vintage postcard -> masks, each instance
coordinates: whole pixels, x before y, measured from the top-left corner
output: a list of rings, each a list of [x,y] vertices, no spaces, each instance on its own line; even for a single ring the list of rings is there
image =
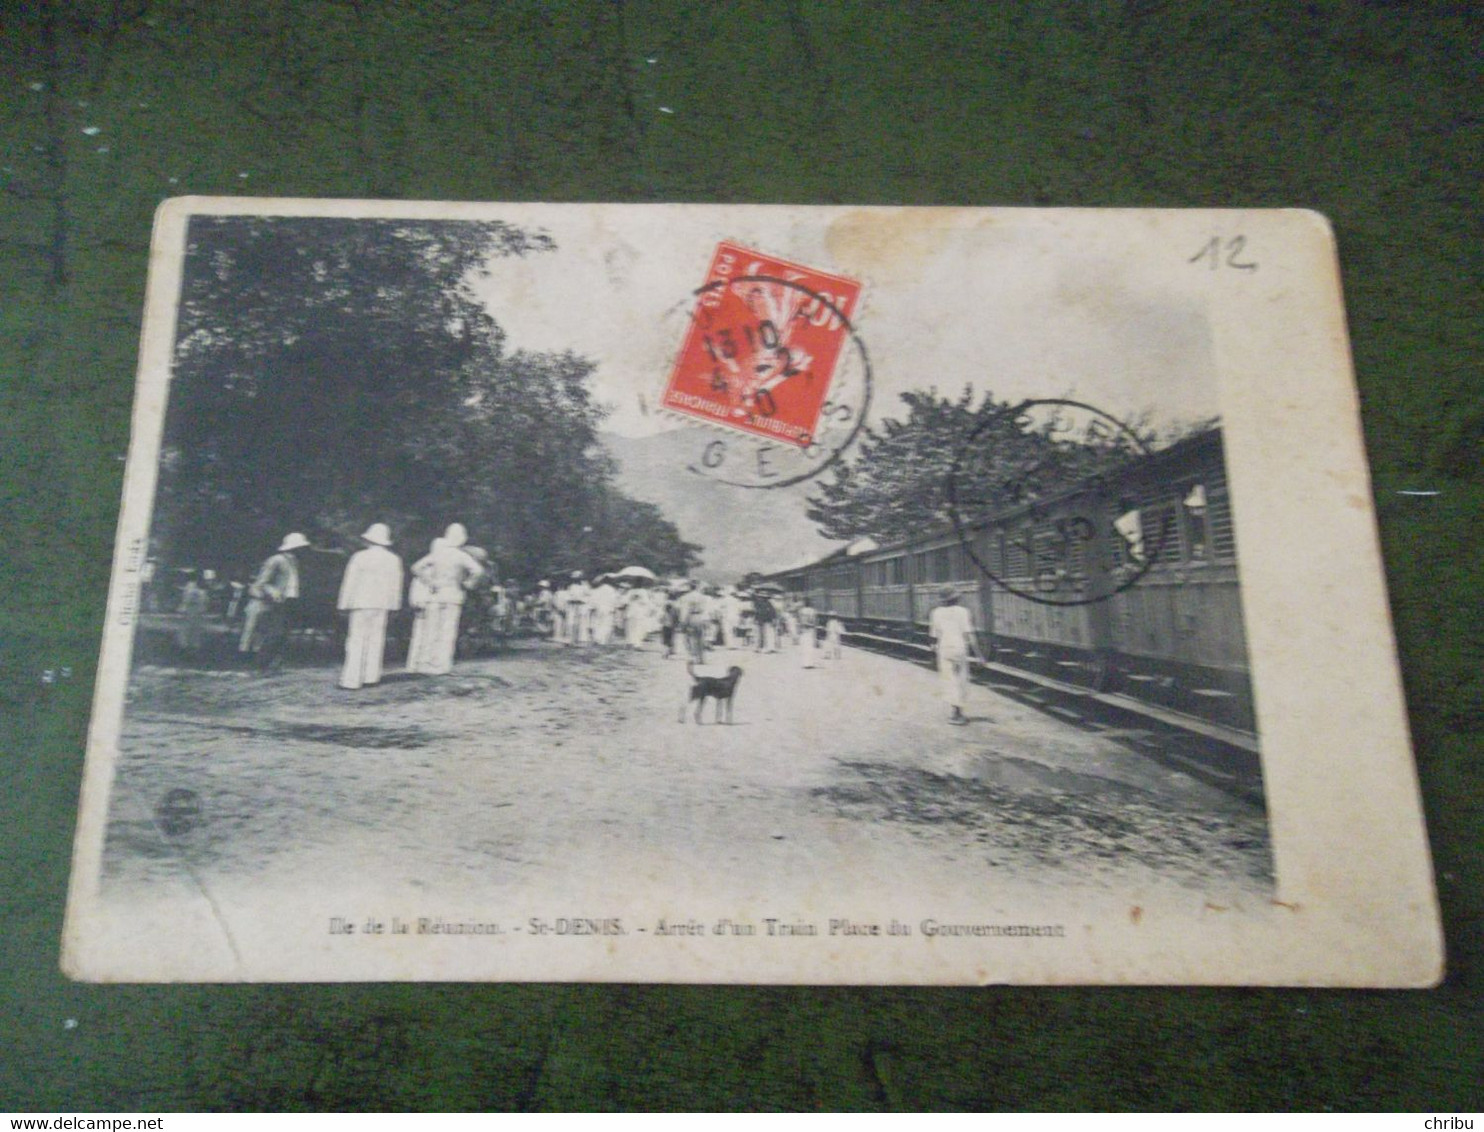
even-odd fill
[[[1303,211],[1136,211],[778,206],[463,204],[180,198],[161,207],[154,236],[132,440],[84,782],[62,962],[71,977],[99,981],[492,980],[894,984],[1155,983],[1427,986],[1441,977],[1442,944],[1361,444],[1334,240],[1323,218]]]

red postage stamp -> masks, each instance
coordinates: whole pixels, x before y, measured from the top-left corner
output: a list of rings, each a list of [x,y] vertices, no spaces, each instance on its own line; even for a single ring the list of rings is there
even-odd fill
[[[808,448],[813,443],[818,423],[862,291],[860,282],[802,266],[724,241],[717,247],[660,404],[667,409],[744,432]]]

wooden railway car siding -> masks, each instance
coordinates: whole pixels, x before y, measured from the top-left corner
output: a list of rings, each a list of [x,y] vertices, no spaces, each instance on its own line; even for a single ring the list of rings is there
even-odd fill
[[[1255,723],[1229,496],[1219,431],[1211,430],[1156,454],[1139,466],[1124,487],[1143,515],[1162,524],[1166,532],[1150,570],[1138,583],[1115,595],[1110,603],[1113,657],[1120,690],[1131,696],[1251,732]]]
[[[1055,497],[1025,504],[974,523],[967,533],[977,564],[952,532],[939,529],[909,543],[850,553],[842,550],[815,565],[775,576],[776,581],[845,621],[853,643],[919,657],[929,645],[926,622],[945,585],[955,585],[973,616],[991,666],[1054,686],[1081,689],[1112,702],[1144,705],[1170,720],[1206,721],[1233,738],[1234,746],[1256,752],[1252,697],[1220,429],[1213,429],[1184,439],[1112,475],[1074,485]],[[1032,600],[1026,593],[1049,596],[1055,604]]]
[[[988,568],[1017,591],[1051,591],[1057,601],[1083,601],[1111,591],[1112,597],[1083,604],[1047,605],[995,585],[992,623],[997,660],[1025,670],[1099,690],[1114,692],[1251,733],[1254,720],[1228,493],[1219,430],[1210,430],[1155,453],[1107,482],[1084,485],[1050,501],[996,517],[989,522]],[[1104,537],[1080,542],[1057,533],[1082,520]],[[1136,547],[1115,531],[1115,519],[1139,531]]]
[[[912,624],[910,587],[907,579],[908,557],[904,550],[891,553],[876,553],[865,557],[861,563],[862,579],[862,620],[907,626]]]

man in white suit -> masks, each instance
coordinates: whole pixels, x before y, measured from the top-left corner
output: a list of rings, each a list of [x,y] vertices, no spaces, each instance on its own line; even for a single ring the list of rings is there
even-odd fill
[[[597,645],[606,645],[611,642],[615,627],[615,616],[618,605],[619,594],[609,575],[600,575],[590,594],[590,614],[592,638]]]
[[[582,571],[574,571],[571,575],[571,582],[566,588],[566,614],[568,626],[567,640],[573,645],[582,645],[591,643],[591,590]]]
[[[402,607],[403,565],[401,559],[389,549],[391,538],[386,523],[373,523],[361,537],[368,545],[350,558],[344,574],[337,604],[338,609],[349,614],[345,662],[339,682],[340,687],[351,690],[379,683],[382,674],[388,614]]]
[[[245,654],[256,653],[258,666],[266,672],[280,665],[290,629],[289,609],[297,604],[300,594],[300,578],[296,552],[311,545],[302,533],[292,532],[283,539],[277,551],[262,564],[254,581],[248,589],[249,600],[238,650]]]
[[[466,593],[483,576],[484,570],[477,560],[463,549],[467,541],[467,532],[460,523],[451,523],[441,538],[435,540],[429,553],[412,566],[412,571],[426,586],[426,600],[421,613],[421,632],[414,632],[414,644],[408,659],[408,670],[431,675],[445,675],[452,671],[460,621]]]
[[[975,627],[969,610],[961,604],[957,590],[950,586],[943,592],[938,605],[932,610],[929,621],[930,635],[934,641],[942,695],[951,708],[949,723],[959,726],[968,724],[969,720],[964,711],[967,699],[970,677],[970,660],[979,654]]]

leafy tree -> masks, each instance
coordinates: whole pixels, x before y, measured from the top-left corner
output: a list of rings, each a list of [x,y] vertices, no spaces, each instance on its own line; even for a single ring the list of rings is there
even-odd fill
[[[465,523],[473,540],[493,551],[502,573],[534,575],[606,531],[607,516],[626,515],[611,484],[613,468],[596,441],[603,410],[593,403],[586,383],[594,364],[572,353],[509,351],[502,331],[470,287],[476,273],[498,269],[499,260],[553,251],[550,237],[499,222],[372,221],[329,218],[197,217],[190,223],[154,535],[159,554],[242,569],[257,560],[289,529],[302,529],[316,541],[347,544],[371,521],[386,521],[407,553],[416,553],[451,520]],[[623,545],[640,557],[681,558],[694,552],[656,512],[637,546],[627,517]]]
[[[948,524],[954,504],[963,519],[991,513],[1054,494],[1085,477],[1107,471],[1127,461],[1137,448],[1126,432],[1072,417],[1072,412],[1020,412],[1020,403],[998,401],[988,392],[976,404],[972,387],[967,386],[957,398],[941,397],[935,388],[901,395],[907,407],[905,419],[888,419],[867,431],[853,460],[834,469],[810,498],[808,514],[826,537],[847,540],[868,536],[883,544],[906,540],[931,527]],[[1145,445],[1153,438],[1145,420],[1128,426]],[[948,497],[951,480],[955,499]]]

